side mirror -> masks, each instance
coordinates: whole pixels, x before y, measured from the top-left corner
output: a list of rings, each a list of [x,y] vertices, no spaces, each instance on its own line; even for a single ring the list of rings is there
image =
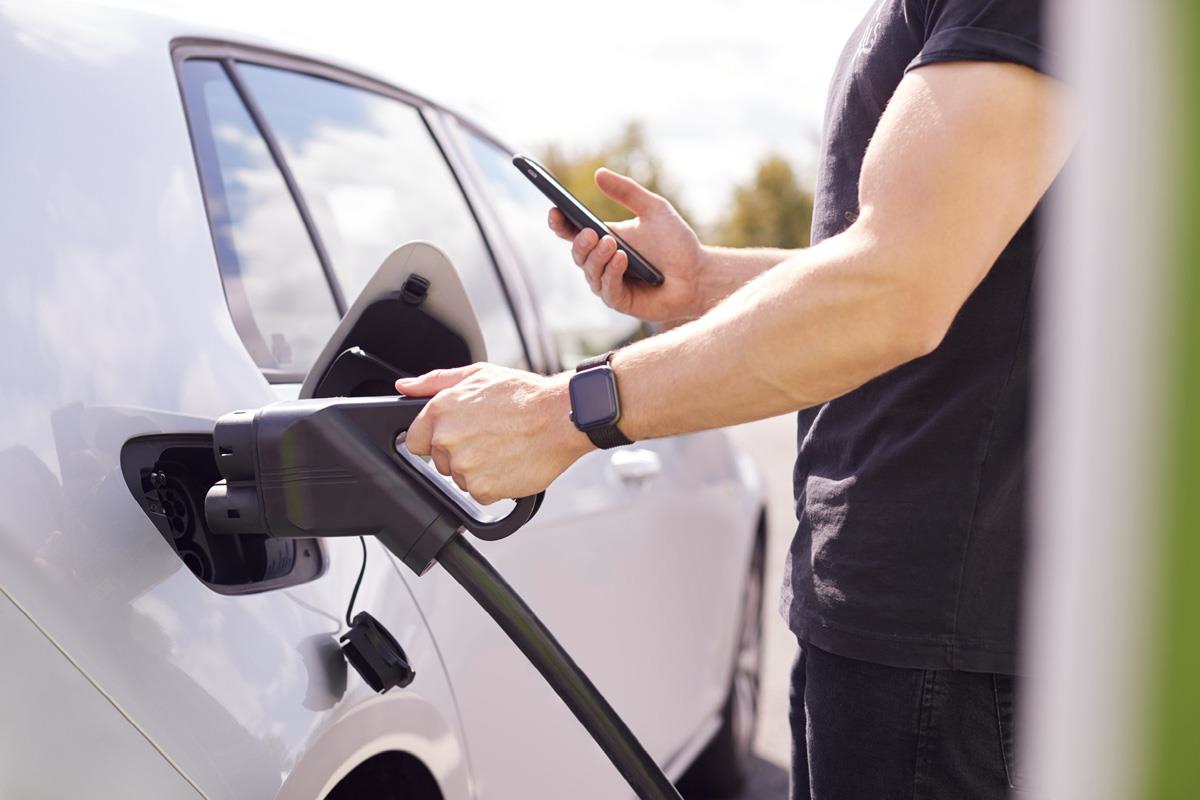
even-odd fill
[[[355,301],[312,366],[298,394],[301,399],[346,396],[394,395],[393,383],[397,377],[420,374],[433,369],[463,366],[488,358],[478,318],[457,272],[446,254],[427,242],[406,243],[387,257]]]

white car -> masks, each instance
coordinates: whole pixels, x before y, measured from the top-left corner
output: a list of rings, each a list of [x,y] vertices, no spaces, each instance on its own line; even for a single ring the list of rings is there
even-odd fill
[[[372,539],[356,610],[368,610],[397,637],[416,671],[413,684],[377,695],[346,664],[336,644],[363,556],[358,539],[292,540],[211,536],[198,506],[214,476],[210,436],[217,416],[296,395],[300,381],[345,311],[385,256],[405,241],[425,239],[444,249],[459,270],[493,361],[543,372],[614,345],[635,327],[600,309],[544,222],[547,204],[509,163],[510,151],[489,134],[425,98],[326,58],[144,12],[66,3],[0,1],[0,189],[3,193],[0,327],[0,798],[615,798],[632,794],[568,711],[485,613],[438,567],[418,579]],[[537,519],[509,540],[475,543],[539,613],[670,776],[714,795],[734,791],[755,724],[764,500],[752,468],[718,431],[590,453],[553,484]]]

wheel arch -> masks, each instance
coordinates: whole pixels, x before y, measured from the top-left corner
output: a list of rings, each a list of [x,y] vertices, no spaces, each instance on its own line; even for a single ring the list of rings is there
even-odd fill
[[[407,693],[376,696],[363,701],[314,739],[289,774],[277,796],[277,800],[310,800],[314,797],[338,797],[333,792],[348,779],[352,782],[385,775],[392,769],[405,773],[427,792],[417,796],[422,800],[466,800],[474,795],[465,753],[454,728],[431,702],[422,696]],[[428,781],[424,781],[423,773],[428,773]]]
[[[365,796],[381,800],[445,800],[439,784],[423,760],[406,751],[387,750],[372,755],[352,768],[325,796],[325,800],[356,800]]]

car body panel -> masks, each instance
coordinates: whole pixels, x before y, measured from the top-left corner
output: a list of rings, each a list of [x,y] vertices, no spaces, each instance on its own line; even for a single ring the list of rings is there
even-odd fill
[[[141,781],[165,789],[140,796],[189,796],[185,774],[206,797],[316,797],[371,754],[395,747],[413,753],[429,767],[446,797],[628,796],[628,789],[541,679],[466,595],[439,570],[413,579],[374,541],[358,605],[383,621],[407,651],[418,675],[412,687],[377,698],[340,659],[334,640],[361,560],[355,540],[325,541],[326,571],[310,584],[237,597],[213,592],[187,571],[130,495],[119,470],[120,446],[135,435],[209,432],[216,417],[235,408],[257,407],[295,390],[267,384],[241,343],[226,305],[169,48],[180,37],[221,38],[220,32],[142,12],[74,4],[0,2],[0,99],[20,117],[0,130],[0,186],[4,187],[5,290],[0,303],[0,586],[175,765],[142,766],[159,754],[129,753]],[[610,453],[593,453],[576,464],[553,488],[539,517],[521,536],[481,547],[554,630],[655,755],[678,773],[712,727],[731,664],[737,598],[761,501],[722,434],[712,433],[648,443],[664,467],[659,476],[634,486],[614,477]],[[65,693],[46,699],[48,720],[64,714],[97,715],[94,731],[136,729],[115,709]],[[33,726],[28,743],[84,774],[105,775],[91,750],[52,754],[51,730]],[[58,650],[32,647],[20,668],[57,676],[71,664]],[[528,287],[514,282],[519,322],[535,325]],[[51,794],[70,794],[71,777],[47,773]],[[702,588],[692,594],[671,590],[690,581]],[[497,255],[511,283],[516,265]]]
[[[0,652],[0,674],[21,674],[21,681],[0,681],[0,706],[4,711],[4,724],[0,726],[0,796],[10,798],[90,797],[99,800],[140,797],[169,800],[201,797],[195,787],[165,758],[54,645],[10,599],[0,593],[0,636],[6,645]],[[63,770],[64,763],[70,763],[75,768]]]

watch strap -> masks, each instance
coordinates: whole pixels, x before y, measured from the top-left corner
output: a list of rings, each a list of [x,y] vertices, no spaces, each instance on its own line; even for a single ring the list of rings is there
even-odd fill
[[[616,424],[598,429],[587,431],[586,434],[593,444],[600,449],[608,449],[633,444],[633,441],[629,439],[620,431]]]
[[[614,355],[614,351],[609,351],[605,353],[590,357],[582,361],[576,366],[575,371],[580,372],[602,366],[608,365]]]
[[[635,443],[620,431],[615,423],[606,427],[584,432],[595,446],[600,449],[609,449]],[[613,350],[581,361],[576,368],[576,373],[608,365],[614,354]]]

